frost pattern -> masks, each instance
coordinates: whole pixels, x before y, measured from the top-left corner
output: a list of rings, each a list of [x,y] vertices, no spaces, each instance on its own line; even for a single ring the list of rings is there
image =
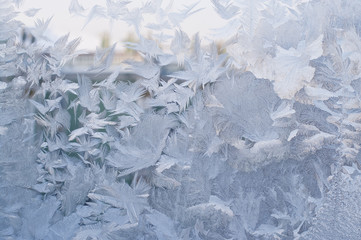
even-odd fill
[[[117,66],[113,73],[98,82],[84,75],[79,75],[76,83],[66,79],[63,69],[64,65],[79,54],[76,49],[80,39],[70,40],[68,34],[47,48],[38,43],[21,44],[18,34],[22,24],[14,19],[20,1],[0,0],[0,193],[0,239],[360,239],[360,135],[361,125],[360,18],[361,4],[357,1],[277,1],[225,0],[208,2],[227,23],[218,33],[229,38],[221,54],[215,43],[205,46],[199,36],[189,36],[180,28],[184,19],[202,10],[195,3],[176,11],[170,2],[150,1],[137,8],[129,1],[108,1],[85,10],[80,1],[73,0],[68,8],[71,13],[84,15],[84,27],[96,17],[104,17],[112,21],[124,21],[134,27],[139,39],[138,43],[125,43],[129,48],[137,51],[142,57],[141,61],[127,60],[128,70],[137,75],[137,82],[123,82],[116,80],[124,66]],[[96,74],[110,69],[116,46],[97,50],[94,66],[88,70]],[[51,19],[37,21],[31,34],[41,38]],[[144,29],[153,29],[154,40],[143,36]],[[144,22],[143,16],[153,15],[154,22]],[[28,16],[36,16],[37,9],[24,12]],[[170,44],[169,50],[162,49],[158,43]],[[164,75],[164,68],[171,69]]]

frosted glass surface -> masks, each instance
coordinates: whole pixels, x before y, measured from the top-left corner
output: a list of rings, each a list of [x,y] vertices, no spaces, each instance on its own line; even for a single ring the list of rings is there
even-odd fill
[[[212,0],[175,7],[170,1],[152,1],[136,4],[129,1],[102,1],[88,8],[79,0],[71,0],[69,12],[83,20],[84,28],[101,18],[111,24],[116,21],[126,23],[134,30],[135,40],[121,43],[129,49],[123,60],[118,62],[119,53],[116,45],[104,46],[86,54],[77,48],[81,40],[66,35],[53,41],[46,36],[51,26],[51,19],[36,19],[37,9],[19,10],[22,1],[0,0],[0,239],[215,239],[321,239],[361,239],[361,155],[360,151],[361,111],[361,14],[360,1],[272,0]],[[183,22],[202,11],[202,6],[208,6],[223,20],[224,26],[213,30],[214,35],[192,35],[183,30]],[[36,20],[35,27],[27,28],[15,17],[22,14]],[[85,66],[86,57],[91,58],[89,66]]]

